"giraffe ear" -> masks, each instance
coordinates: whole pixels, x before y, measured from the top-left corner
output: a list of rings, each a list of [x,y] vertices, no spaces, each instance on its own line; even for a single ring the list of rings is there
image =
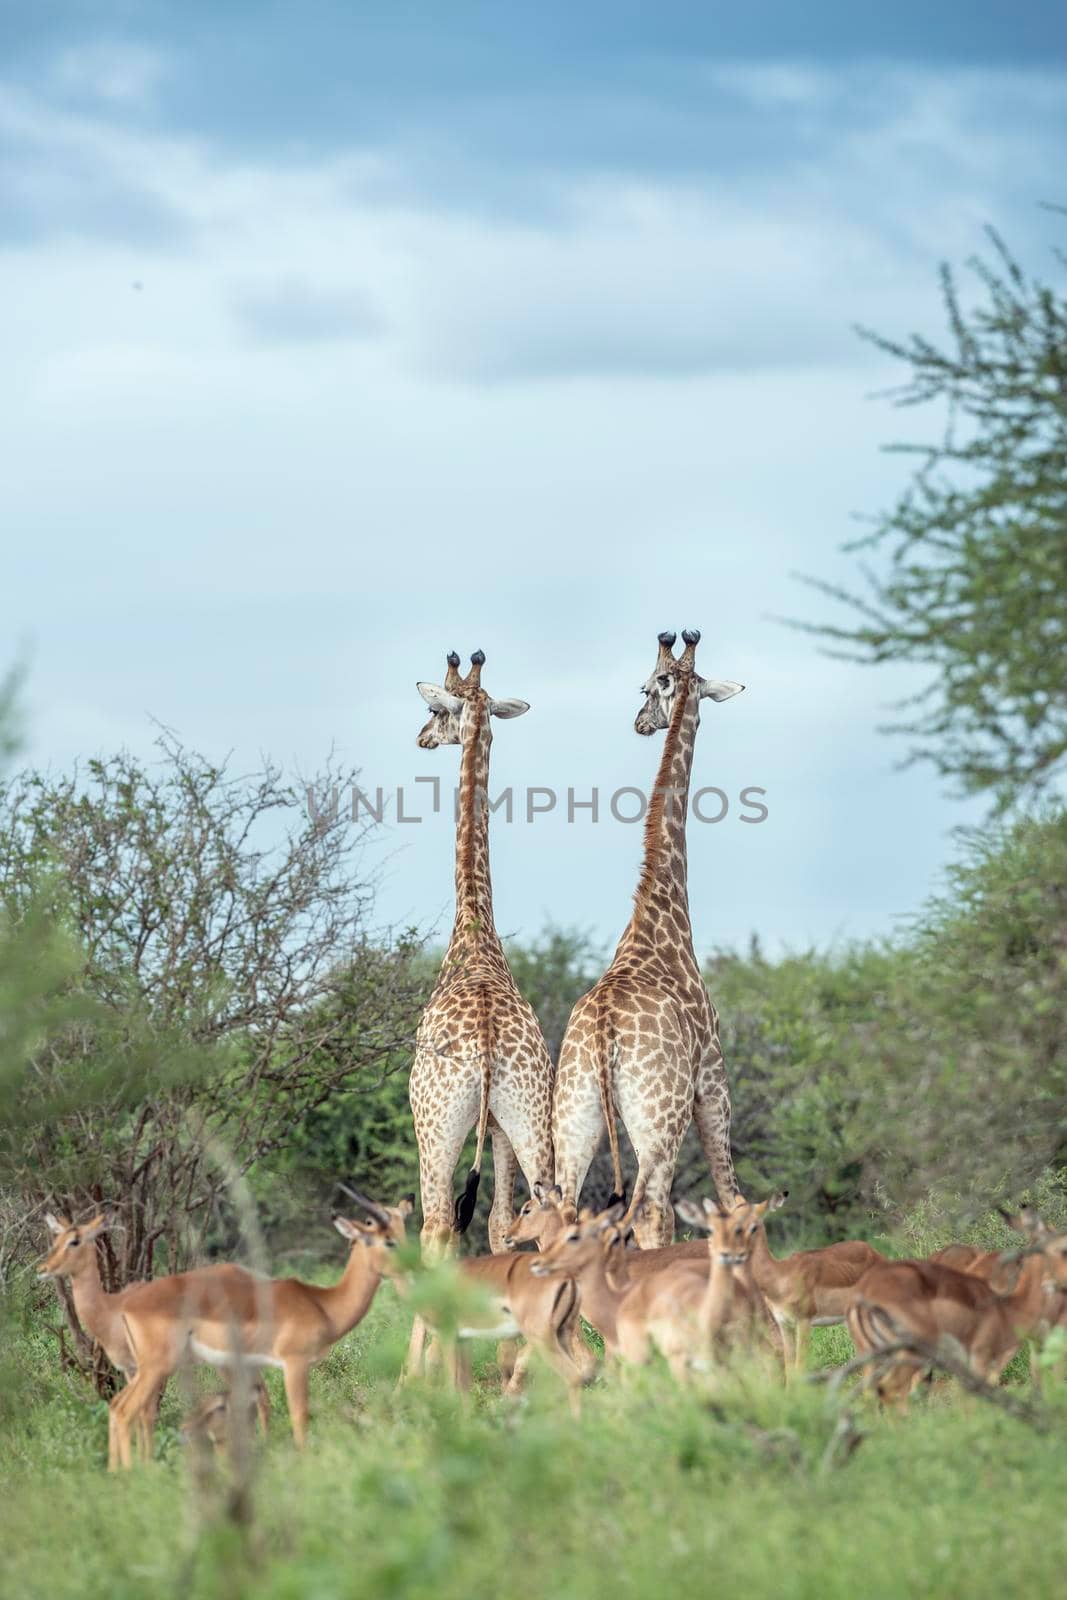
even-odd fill
[[[735,681],[729,680],[701,679],[700,698],[709,697],[716,702],[722,702],[743,691],[745,686]]]
[[[529,703],[518,699],[506,699],[496,700],[490,699],[490,710],[492,715],[505,719],[509,719],[520,716],[530,709]]]
[[[462,701],[438,685],[426,682],[418,682],[417,689],[430,708],[436,711],[442,711],[454,714],[458,713],[462,707]]]

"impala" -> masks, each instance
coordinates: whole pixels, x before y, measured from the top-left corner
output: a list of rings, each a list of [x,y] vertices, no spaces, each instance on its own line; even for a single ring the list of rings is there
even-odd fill
[[[957,1349],[972,1372],[986,1382],[994,1383],[1026,1337],[1039,1328],[1051,1293],[1067,1290],[1067,1235],[1045,1230],[1027,1248],[1002,1255],[993,1274],[995,1287],[973,1272],[965,1272],[930,1261],[885,1262],[872,1267],[858,1282],[846,1321],[859,1354],[869,1353],[910,1335],[933,1347],[944,1337]],[[882,1399],[905,1399],[926,1367],[922,1359],[899,1352],[893,1368],[877,1385]]]
[[[770,1251],[765,1225],[761,1222],[752,1251],[751,1273],[783,1334],[786,1374],[805,1370],[812,1326],[843,1324],[855,1285],[866,1271],[886,1258],[863,1240],[844,1241],[777,1259]],[[770,1198],[769,1209],[779,1209],[787,1199],[788,1191],[782,1191]]]
[[[333,1224],[352,1245],[340,1282],[328,1288],[294,1279],[265,1279],[236,1264],[203,1268],[131,1286],[123,1293],[122,1318],[138,1370],[130,1383],[113,1401],[109,1467],[129,1467],[131,1425],[145,1423],[149,1444],[154,1421],[153,1398],[180,1364],[191,1359],[225,1369],[244,1361],[251,1367],[273,1366],[282,1369],[294,1440],[301,1448],[306,1440],[308,1412],[308,1370],[364,1318],[384,1277],[400,1276],[394,1253],[405,1237],[405,1219],[414,1209],[414,1196],[393,1207],[380,1206],[353,1191],[348,1191],[371,1220],[366,1223],[336,1216]]]
[[[68,1217],[45,1213],[44,1221],[53,1237],[52,1247],[38,1267],[39,1278],[69,1278],[75,1311],[84,1331],[101,1347],[112,1364],[129,1382],[136,1373],[136,1363],[122,1320],[121,1309],[125,1291],[110,1293],[104,1290],[100,1275],[95,1241],[112,1222],[110,1212],[102,1211],[83,1224],[75,1225]],[[139,1447],[143,1455],[147,1447],[147,1432],[142,1424],[139,1437]]]

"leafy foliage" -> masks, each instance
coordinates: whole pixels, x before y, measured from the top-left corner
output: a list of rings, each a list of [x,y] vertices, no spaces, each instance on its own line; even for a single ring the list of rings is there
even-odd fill
[[[105,1200],[118,1205],[123,1223],[101,1247],[106,1288],[152,1273],[161,1249],[172,1271],[208,1241],[234,1243],[226,1199],[232,1178],[288,1143],[309,1113],[361,1078],[373,1082],[398,1064],[400,1046],[412,1038],[423,989],[411,936],[386,944],[368,933],[374,893],[360,871],[360,834],[342,818],[324,823],[303,813],[303,795],[272,767],[240,777],[190,752],[164,733],[151,768],[124,753],[62,778],[26,771],[0,788],[0,990],[11,990],[0,1088],[7,1116],[0,1151],[6,1226],[17,1244],[19,1221],[33,1222],[43,1200],[74,1215]]]
[[[895,943],[766,962],[761,955],[719,957],[710,964],[708,980],[722,1013],[735,1110],[735,1139],[743,1180],[754,1193],[789,1186],[800,1214],[835,1233],[858,1221],[855,1206],[896,1209],[931,1188],[971,1215],[995,1194],[1016,1200],[1046,1167],[1067,1159],[1067,1034],[1061,1010],[1067,967],[1067,813],[1050,813],[972,833],[960,860],[948,871],[946,890],[919,915],[909,936]]]
[[[912,377],[893,395],[905,407],[944,402],[948,411],[946,433],[937,445],[903,444],[892,448],[919,456],[916,478],[895,507],[873,519],[872,531],[847,549],[887,554],[887,565],[865,572],[866,592],[858,594],[812,579],[821,592],[852,607],[859,620],[852,626],[803,624],[845,659],[870,664],[905,662],[930,667],[933,675],[925,691],[902,707],[907,715],[889,730],[911,736],[913,756],[928,760],[970,792],[992,792],[1001,808],[1050,784],[1067,754],[1067,347],[1067,301],[1061,292],[1027,277],[996,232],[988,231],[994,257],[970,262],[984,298],[973,307],[965,304],[951,269],[942,269],[942,294],[950,338],[943,348],[918,335],[903,343],[865,331],[876,348],[910,365]]]

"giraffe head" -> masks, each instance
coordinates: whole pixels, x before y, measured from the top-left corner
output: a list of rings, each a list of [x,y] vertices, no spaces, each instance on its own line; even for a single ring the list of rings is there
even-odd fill
[[[451,651],[447,658],[447,669],[443,686],[421,681],[416,686],[430,708],[431,716],[418,735],[417,743],[420,748],[433,749],[445,744],[461,744],[489,715],[504,718],[520,716],[530,708],[528,702],[516,699],[494,700],[481,686],[480,679],[485,657],[483,650],[472,653],[470,672],[463,678],[459,674],[460,657]]]
[[[646,736],[668,727],[677,696],[693,695],[699,700],[706,697],[718,702],[726,700],[743,690],[744,685],[731,680],[705,679],[695,672],[695,650],[701,636],[699,630],[683,630],[684,650],[677,658],[672,654],[677,634],[670,631],[659,633],[657,661],[652,673],[641,688],[646,702],[635,719],[635,731]]]

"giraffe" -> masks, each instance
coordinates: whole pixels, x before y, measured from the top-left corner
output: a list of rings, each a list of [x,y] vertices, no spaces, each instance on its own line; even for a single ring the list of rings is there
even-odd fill
[[[475,651],[467,677],[459,676],[459,655],[449,653],[444,685],[417,684],[432,714],[416,740],[423,750],[454,743],[461,746],[456,842],[456,910],[454,927],[435,988],[420,1020],[409,1090],[419,1152],[424,1248],[439,1254],[473,1218],[487,1128],[493,1146],[494,1194],[489,1219],[490,1249],[501,1253],[510,1227],[517,1166],[531,1187],[551,1180],[552,1156],[550,1137],[552,1065],[535,1013],[516,986],[494,925],[488,851],[488,782],[492,717],[513,718],[530,709],[524,700],[493,700],[480,685],[485,652]],[[461,1198],[452,1199],[455,1168],[472,1125],[477,1127],[476,1153]]]
[[[646,1248],[669,1244],[674,1231],[670,1194],[680,1142],[694,1117],[721,1203],[731,1205],[739,1193],[730,1152],[730,1101],[716,1015],[694,954],[687,890],[686,820],[692,761],[702,699],[724,701],[743,690],[741,683],[700,678],[693,666],[699,631],[683,632],[684,652],[674,658],[675,633],[661,632],[655,669],[642,688],[646,700],[635,721],[636,732],[646,736],[666,728],[666,741],[645,820],[643,864],[635,896],[635,909],[606,973],[574,1007],[561,1048],[553,1105],[555,1180],[573,1210],[606,1123],[617,1196],[623,1193],[616,1116],[620,1114],[638,1157],[638,1173],[629,1209],[640,1245]]]

